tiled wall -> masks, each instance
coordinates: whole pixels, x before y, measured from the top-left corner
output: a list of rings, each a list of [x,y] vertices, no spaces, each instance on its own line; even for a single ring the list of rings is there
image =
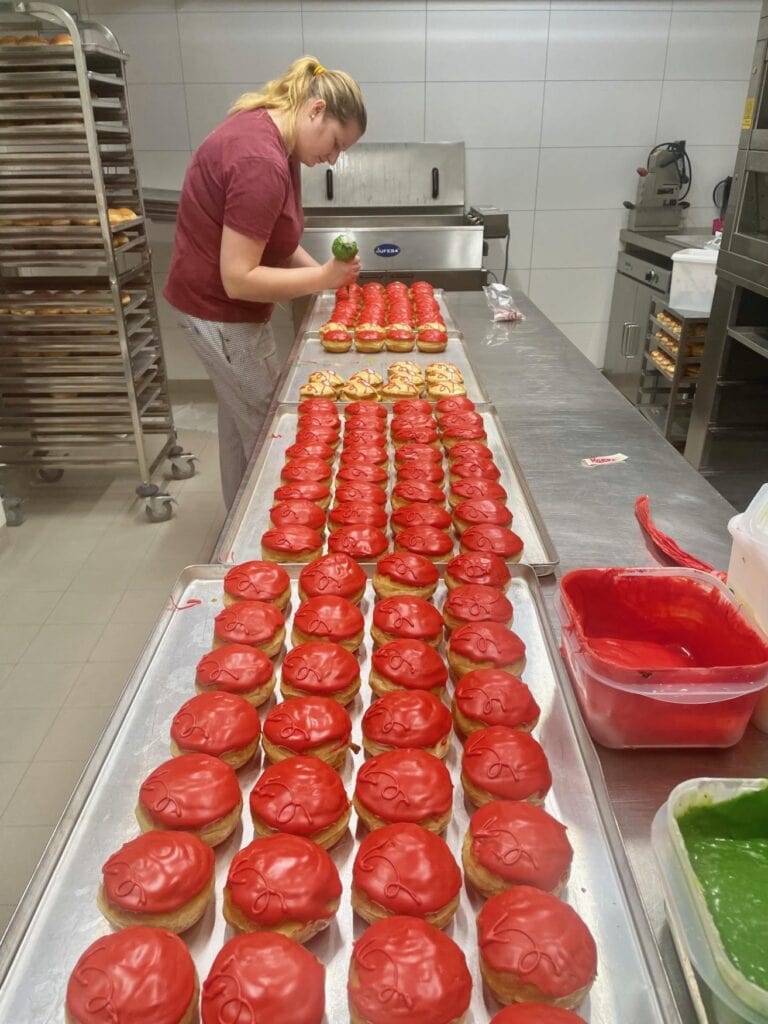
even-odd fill
[[[598,366],[602,361],[624,199],[635,198],[635,170],[655,142],[686,137],[694,169],[689,225],[707,225],[715,215],[710,196],[714,184],[732,170],[759,14],[759,0],[404,0],[120,0],[86,0],[91,15],[109,24],[132,57],[128,68],[142,181],[157,187],[178,187],[190,154],[239,93],[280,72],[297,55],[310,51],[327,65],[346,69],[360,81],[370,112],[367,141],[465,140],[467,148],[467,197],[470,202],[492,203],[509,211],[512,232],[510,285],[526,292]],[[200,376],[202,371],[173,332],[170,317],[166,341],[174,376]],[[494,242],[489,265],[498,271],[503,261],[502,246]],[[159,245],[158,273],[163,270],[166,246]]]

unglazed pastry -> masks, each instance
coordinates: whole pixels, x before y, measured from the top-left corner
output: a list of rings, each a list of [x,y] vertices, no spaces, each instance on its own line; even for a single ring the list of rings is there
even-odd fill
[[[435,695],[425,690],[400,690],[386,694],[372,704],[363,717],[361,725],[364,749],[373,756],[393,749],[418,748],[443,759],[450,748],[452,720],[447,708]]]
[[[66,1024],[110,1024],[118,1022],[150,1021],[154,1024],[193,1024],[197,1019],[198,982],[195,967],[185,944],[178,936],[163,928],[136,926],[100,937],[85,950],[74,966],[67,985],[65,1005]]]
[[[215,859],[212,849],[192,833],[153,830],[135,837],[109,857],[102,867],[102,880],[97,899],[99,909],[115,928],[124,928],[139,924],[182,932],[191,927],[201,918],[213,897]]]
[[[253,705],[243,698],[231,693],[213,691],[199,694],[183,704],[174,717],[171,726],[171,753],[175,756],[192,753],[204,753],[217,757],[237,770],[251,760],[257,748],[261,731],[259,716]]]
[[[269,529],[261,536],[261,548],[263,559],[274,562],[311,562],[322,554],[323,538],[319,531],[307,526],[293,525]]]
[[[532,803],[495,799],[473,813],[463,844],[462,859],[467,877],[482,896],[487,898],[513,885],[530,885],[558,895],[567,882],[573,855],[566,828],[542,808]]]
[[[345,553],[356,560],[363,561],[375,560],[388,549],[389,543],[385,533],[378,527],[367,525],[351,525],[341,527],[333,531],[329,537],[328,546],[330,551]],[[379,467],[359,467],[374,469]]]
[[[374,590],[378,597],[384,598],[403,594],[421,598],[426,600],[434,594],[439,581],[439,572],[433,562],[424,556],[408,552],[397,552],[385,556],[378,560],[372,582]]]
[[[389,751],[372,758],[363,764],[357,774],[353,803],[360,819],[371,831],[395,822],[412,822],[438,833],[444,831],[451,819],[453,788],[449,772],[441,760],[422,750],[409,748]]]
[[[538,1003],[516,1003],[505,1008],[492,1018],[491,1024],[584,1024],[583,1019],[572,1011],[546,1004]]]
[[[492,621],[507,626],[511,625],[513,617],[513,606],[500,590],[493,587],[477,584],[465,584],[451,590],[443,607],[443,614],[446,628],[453,629],[468,623]]]
[[[267,767],[252,789],[250,796],[250,809],[256,834],[263,836],[284,832],[305,837],[327,849],[343,838],[350,816],[350,802],[337,772],[320,759],[312,757],[293,757]]]
[[[589,930],[576,911],[553,895],[529,886],[514,886],[490,898],[481,908],[477,922],[481,973],[491,991],[501,1003],[537,1001],[569,1009],[577,1007],[584,999],[596,975],[597,957],[595,942]]]
[[[348,989],[351,1024],[463,1024],[471,1000],[472,982],[463,951],[441,931],[423,920],[412,916],[393,916],[372,924],[354,945],[349,968]]]
[[[456,732],[462,739],[478,730],[494,724],[529,732],[536,726],[540,715],[540,709],[527,686],[517,677],[500,669],[489,668],[472,671],[463,676],[455,686],[452,707]]]
[[[289,834],[278,834],[256,839],[238,853],[231,862],[224,890],[223,915],[231,926],[241,932],[268,930],[278,932],[298,942],[306,942],[329,925],[338,909],[342,888],[337,869],[329,854],[317,844],[303,837]]]
[[[442,838],[418,825],[399,823],[386,826],[367,835],[361,842],[353,865],[352,904],[355,911],[369,923],[395,915],[404,914],[423,919],[437,928],[444,928],[450,923],[456,911],[462,882],[461,872],[448,846]]]
[[[496,799],[530,801],[534,803],[542,803],[551,786],[552,778],[547,758],[541,746],[530,734],[502,726],[490,726],[472,733],[464,745],[461,779],[466,796],[477,807]]]
[[[301,572],[299,578],[299,596],[302,601],[325,594],[344,598],[358,605],[363,596],[367,579],[366,574],[354,559],[342,552],[329,554],[321,557],[306,566]]]
[[[216,846],[230,836],[240,820],[242,801],[240,787],[234,770],[220,759],[207,754],[187,754],[165,761],[147,777],[140,787],[136,816],[143,832],[151,829],[189,831],[211,846]]]
[[[270,657],[276,655],[281,648],[285,639],[285,621],[282,613],[276,606],[260,601],[240,601],[226,607],[214,619],[214,648],[230,643],[251,646],[261,650]]]
[[[349,704],[353,700],[360,688],[360,667],[356,657],[348,650],[336,643],[320,642],[306,642],[295,647],[284,656],[281,668],[281,692],[284,698],[291,698],[314,695],[331,697],[341,705]]]
[[[499,556],[492,553],[468,552],[457,555],[445,566],[445,581],[449,591],[464,584],[474,584],[494,587],[503,593],[508,589],[511,578],[511,574],[504,560]]]
[[[452,631],[447,647],[447,656],[454,678],[458,680],[469,672],[479,668],[498,668],[515,675],[520,675],[525,665],[525,645],[518,635],[506,627],[494,622],[484,622],[464,625]]]
[[[281,610],[286,606],[290,598],[290,580],[285,570],[275,563],[263,561],[249,561],[235,566],[227,572],[224,578],[224,603],[229,604],[246,600],[256,600],[273,604]]]
[[[319,960],[301,945],[277,932],[253,932],[236,936],[225,944],[216,957],[202,988],[201,1011],[203,1024],[219,1024],[266,1021],[282,1024],[322,1024],[325,1008],[324,986],[325,970]]]
[[[350,651],[356,651],[362,643],[364,627],[363,615],[351,601],[331,595],[324,595],[310,598],[301,604],[294,617],[292,632],[292,642],[295,646],[310,641],[336,643]]]
[[[244,698],[255,707],[260,706],[271,696],[275,686],[274,666],[268,656],[262,651],[244,644],[225,644],[203,656],[196,666],[195,688],[199,693],[215,691],[222,691],[235,694]]]
[[[294,756],[313,756],[319,758],[338,770],[344,762],[349,745],[352,723],[346,710],[334,699],[322,695],[291,699],[278,704],[269,712],[264,722],[262,742],[266,756],[270,762],[278,762]]]
[[[374,605],[371,634],[375,643],[380,646],[397,639],[419,640],[436,647],[442,641],[443,619],[439,611],[430,603],[421,598],[407,595],[399,595],[381,600]]]
[[[381,646],[372,652],[370,683],[373,692],[380,696],[403,689],[428,691],[440,697],[445,688],[449,676],[444,662],[433,646],[420,639],[397,639]]]

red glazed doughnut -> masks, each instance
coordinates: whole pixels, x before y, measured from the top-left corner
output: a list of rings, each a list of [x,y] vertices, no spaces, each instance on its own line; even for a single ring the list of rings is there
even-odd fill
[[[491,1024],[584,1024],[583,1018],[571,1011],[547,1004],[537,1003],[516,1003],[505,1008],[492,1018]]]
[[[469,411],[474,411],[476,407],[474,402],[466,396],[450,396],[437,401],[434,408],[439,418],[442,414],[461,413]]]
[[[421,825],[431,831],[442,832],[450,822],[452,802],[452,784],[449,772],[441,760],[422,750],[411,748],[386,752],[368,760],[358,771],[353,802],[359,817],[371,831],[386,824],[406,821]]]
[[[503,592],[508,588],[511,578],[511,574],[504,560],[499,556],[492,553],[472,552],[459,554],[446,565],[445,574],[445,581],[449,590],[465,584],[476,584],[493,587]]]
[[[398,595],[380,601],[374,606],[371,633],[374,642],[380,646],[397,639],[421,640],[432,646],[438,646],[442,638],[443,618],[439,611],[430,603],[424,599],[407,595]]]
[[[313,501],[322,509],[326,509],[330,501],[330,489],[327,484],[316,481],[296,481],[296,482],[282,485],[275,490],[274,499],[276,503],[299,499],[305,499]]]
[[[259,716],[255,708],[242,697],[230,693],[213,691],[199,694],[184,703],[174,716],[171,726],[171,751],[175,756],[191,753],[205,753],[219,758],[237,770],[250,761],[257,749],[261,728]]]
[[[481,972],[489,988],[500,1002],[541,1001],[567,1008],[579,1006],[595,978],[597,956],[594,940],[589,930],[576,911],[553,895],[529,886],[513,886],[488,900],[481,909],[477,921]]]
[[[102,882],[97,899],[100,910],[114,927],[121,928],[142,924],[181,932],[191,927],[200,919],[213,896],[215,859],[212,849],[192,833],[153,830],[142,834],[126,843],[108,858],[102,868]]]
[[[439,450],[431,446],[416,444],[407,444],[400,447],[396,450],[395,457],[395,463],[399,467],[415,462],[420,465],[442,462],[442,456]]]
[[[472,982],[463,951],[441,931],[423,920],[409,916],[395,916],[373,923],[354,945],[349,969],[348,992],[351,1024],[459,1024],[463,1021],[471,999]]]
[[[507,626],[511,624],[513,617],[513,607],[503,593],[495,588],[478,584],[465,584],[450,591],[443,608],[443,613],[446,627],[451,630],[467,623],[492,621]]]
[[[484,425],[483,415],[472,410],[464,410],[466,411],[450,412],[443,414],[440,418],[440,428],[442,433],[450,432],[468,426],[475,427]]]
[[[387,500],[386,491],[380,486],[363,482],[355,483],[342,483],[335,488],[335,503],[340,504],[351,502],[360,502],[385,506]]]
[[[481,441],[467,440],[465,441],[457,441],[450,449],[447,453],[448,457],[450,463],[463,460],[471,462],[479,462],[485,460],[492,460],[493,456],[491,451],[487,444]]]
[[[349,600],[331,595],[314,596],[302,603],[296,612],[293,620],[292,641],[294,646],[310,641],[336,643],[351,651],[356,651],[362,642],[364,626],[363,616],[359,609]]]
[[[285,452],[286,461],[293,461],[298,459],[313,458],[320,458],[327,462],[332,461],[334,454],[334,450],[329,444],[322,442],[305,442],[296,442],[288,447]]]
[[[276,832],[284,832],[307,837],[327,849],[341,839],[346,829],[350,815],[350,802],[337,772],[320,759],[313,757],[293,757],[269,766],[258,779],[250,794],[250,808],[256,835],[270,835]]]
[[[325,415],[332,420],[339,421],[338,413],[333,399],[329,398],[316,397],[302,400],[297,407],[297,416],[302,417],[308,415]]]
[[[275,684],[274,664],[262,650],[242,644],[225,644],[203,656],[196,666],[195,688],[198,692],[221,691],[232,693],[243,697],[253,705],[258,706],[265,702],[273,692]]]
[[[369,923],[397,914],[406,914],[423,919],[438,928],[445,928],[454,916],[462,883],[461,872],[448,846],[441,837],[415,824],[400,823],[386,826],[367,835],[360,844],[354,861],[351,897],[354,910]]]
[[[344,447],[340,456],[340,466],[363,465],[368,466],[372,465],[379,466],[385,466],[388,462],[388,452],[386,446],[376,446]]]
[[[338,871],[329,854],[320,846],[306,838],[285,833],[256,839],[236,854],[230,865],[224,891],[223,914],[229,924],[241,932],[274,930],[300,942],[307,941],[329,925],[338,908],[342,889]]]
[[[351,732],[351,719],[342,705],[328,696],[310,696],[281,702],[270,711],[264,722],[262,743],[269,762],[278,762],[294,756],[315,756],[337,769],[343,764],[349,744]]]
[[[418,482],[428,483],[437,486],[443,483],[445,475],[441,462],[423,463],[407,462],[396,469],[396,479],[398,485],[407,483]]]
[[[362,482],[384,485],[388,482],[388,473],[386,469],[381,466],[373,465],[345,465],[340,468],[336,475],[338,480],[351,483]]]
[[[432,693],[425,690],[400,690],[385,694],[371,705],[362,718],[363,745],[366,751],[374,755],[393,749],[418,748],[441,758],[446,756],[450,745],[452,718],[446,706]]]
[[[191,1024],[196,1018],[198,983],[195,968],[186,946],[178,936],[163,928],[136,926],[100,937],[85,950],[75,965],[67,984],[66,999],[67,1024],[99,1024],[103,1022],[150,1021],[154,1024]]]
[[[447,657],[455,678],[458,679],[477,668],[500,668],[514,675],[520,675],[525,665],[525,644],[515,633],[498,623],[486,622],[461,626],[453,631],[447,644]]]
[[[140,787],[136,816],[143,831],[154,829],[166,829],[192,832],[211,846],[218,845],[230,835],[240,820],[242,801],[240,787],[234,770],[218,758],[205,754],[186,754],[164,762],[147,777]]]
[[[309,480],[323,482],[328,482],[331,477],[331,469],[329,465],[324,459],[316,458],[306,458],[287,461],[281,471],[281,480],[286,483],[304,480]]]
[[[261,547],[262,555],[265,560],[276,562],[310,562],[321,555],[323,544],[322,534],[310,527],[299,525],[268,529],[261,537]]]
[[[285,621],[282,612],[273,605],[258,601],[242,601],[225,607],[214,619],[214,647],[231,643],[252,646],[272,657],[282,648],[285,637]]]
[[[299,420],[298,428],[295,437],[296,443],[323,443],[334,448],[339,444],[340,428],[334,425],[318,423],[313,418],[313,422],[309,423],[308,417],[303,420]]]
[[[507,502],[508,498],[507,492],[501,484],[494,480],[472,477],[460,480],[451,484],[449,494],[449,503],[452,509],[467,500],[482,499],[489,499],[503,504]]]
[[[486,498],[478,498],[462,502],[453,509],[453,517],[457,530],[461,534],[468,528],[479,524],[484,525],[509,526],[513,519],[512,513],[502,503]]]
[[[434,647],[421,640],[398,639],[385,644],[374,651],[371,658],[371,668],[370,685],[374,692],[380,696],[395,690],[427,690],[439,697],[444,690],[448,677],[448,673],[444,662]]]
[[[400,594],[408,594],[426,599],[434,595],[439,579],[439,572],[434,563],[424,556],[407,552],[400,552],[383,556],[377,563],[372,582],[376,595],[383,598]]]
[[[395,532],[412,527],[426,525],[441,530],[448,530],[451,525],[451,515],[444,507],[428,502],[422,502],[401,506],[392,513],[391,520]]]
[[[277,932],[253,932],[236,936],[225,944],[216,957],[202,989],[201,1011],[203,1024],[221,1024],[229,1019],[234,1024],[244,1021],[274,1021],[280,1024],[322,1024],[325,1008],[324,986],[325,969],[316,957],[296,942]]]
[[[395,550],[420,554],[436,562],[446,562],[453,553],[453,540],[447,532],[431,526],[414,526],[400,531],[395,538]]]
[[[348,404],[345,409],[345,416],[347,420],[356,418],[360,416],[370,417],[377,420],[386,421],[388,415],[387,408],[376,402],[364,401],[356,401]]]
[[[471,671],[461,678],[455,687],[452,706],[457,735],[464,738],[479,729],[494,725],[499,725],[528,732],[534,728],[540,716],[540,709],[527,686],[517,677],[499,669],[490,668]]]
[[[450,463],[450,477],[452,484],[461,480],[479,478],[497,481],[501,475],[500,471],[493,461],[488,459],[479,459],[475,461],[461,459]]]
[[[230,604],[238,601],[255,600],[273,604],[280,609],[284,608],[290,598],[290,580],[286,571],[280,566],[272,562],[262,561],[249,561],[235,566],[227,572],[224,578],[224,604]]]
[[[432,406],[430,402],[425,399],[412,398],[414,399],[400,399],[394,402],[393,407],[393,416],[398,417],[407,417],[422,414],[420,415],[432,418]]]
[[[309,527],[320,532],[324,529],[326,516],[324,511],[313,502],[306,499],[300,499],[277,504],[270,509],[270,521],[273,527],[280,529],[284,527],[297,525]]]
[[[515,562],[520,560],[523,548],[523,541],[516,533],[504,526],[483,524],[471,526],[465,529],[461,535],[460,544],[462,552],[473,552],[494,553],[507,560]]]
[[[348,421],[344,434],[343,443],[343,448],[346,449],[363,447],[372,445],[377,447],[386,446],[386,424],[382,421],[376,421],[358,418]]]
[[[406,443],[413,444],[438,445],[438,431],[435,422],[397,418],[393,420],[390,426],[391,436],[396,446]]]
[[[467,877],[482,896],[487,898],[513,885],[529,885],[557,894],[567,882],[573,855],[565,826],[536,804],[495,799],[473,813],[464,842],[462,856]]]
[[[331,697],[343,705],[350,703],[360,689],[360,667],[356,657],[348,650],[335,643],[319,642],[308,642],[297,646],[287,653],[283,660],[281,670],[281,691],[284,698],[317,695]]]
[[[299,598],[304,601],[311,597],[330,595],[345,598],[358,605],[363,596],[367,579],[366,575],[355,560],[343,553],[331,553],[317,559],[302,569],[299,578]]]
[[[490,726],[472,733],[465,744],[462,760],[462,782],[467,797],[478,807],[494,799],[529,801],[540,804],[551,787],[552,778],[547,758],[539,743],[528,733],[501,726]]]
[[[392,507],[397,508],[407,504],[425,501],[445,505],[445,493],[434,484],[426,480],[405,480],[395,484],[392,491]]]
[[[331,510],[328,516],[331,530],[334,531],[341,527],[352,525],[361,525],[375,527],[382,530],[386,527],[388,519],[387,514],[383,507],[377,504],[370,503],[348,502],[349,503],[338,504]]]
[[[389,545],[387,538],[383,531],[377,527],[364,525],[342,526],[331,533],[328,544],[330,551],[345,553],[356,560],[363,561],[375,560],[387,550]]]

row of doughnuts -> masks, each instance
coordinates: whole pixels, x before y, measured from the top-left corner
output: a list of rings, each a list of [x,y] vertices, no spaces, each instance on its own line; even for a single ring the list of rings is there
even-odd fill
[[[99,222],[98,217],[94,216],[84,217],[73,217],[61,216],[53,218],[49,217],[29,217],[25,216],[16,218],[0,218],[0,227],[36,227],[40,226],[49,227],[68,226],[72,225],[79,226],[98,226]],[[135,220],[139,215],[130,208],[108,208],[108,216],[109,224],[114,227]]]
[[[35,293],[24,293],[25,296],[32,297],[43,303],[35,306],[21,305],[5,305],[0,294],[0,314],[21,317],[100,315],[113,314],[114,308],[110,301],[106,301],[103,290],[93,289],[91,290],[64,292],[46,291]],[[131,302],[131,293],[122,290],[120,297],[121,303],[124,307]],[[65,300],[71,304],[62,306],[61,301]],[[91,296],[97,296],[99,301],[94,300]]]
[[[35,34],[13,35],[4,35],[0,36],[0,46],[25,46],[72,45],[73,40],[69,33],[59,33],[51,37],[46,37]]]
[[[361,400],[390,402],[405,398],[418,398],[423,396],[434,401],[446,397],[466,395],[466,387],[461,372],[453,364],[443,363],[430,364],[424,370],[412,361],[399,361],[388,366],[386,381],[378,372],[368,369],[356,372],[345,378],[330,369],[313,371],[299,390],[300,398],[305,399],[317,397],[328,398],[343,402],[352,402]]]
[[[336,293],[336,303],[329,319],[319,328],[323,348],[331,352],[347,352],[354,346],[356,351],[374,353],[383,351],[408,352],[417,347],[420,351],[439,352],[445,349],[447,342],[447,329],[432,287],[428,282],[416,281],[409,288],[402,282],[394,281],[384,286],[374,281],[362,286],[355,283],[339,289]]]

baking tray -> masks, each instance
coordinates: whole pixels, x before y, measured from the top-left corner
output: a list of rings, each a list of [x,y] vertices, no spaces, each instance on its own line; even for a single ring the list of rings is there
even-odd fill
[[[281,483],[280,475],[285,459],[285,450],[294,443],[298,418],[295,405],[279,405],[263,446],[228,528],[221,537],[213,561],[224,563],[240,562],[261,557],[260,539],[264,531],[269,529],[269,510],[274,503],[274,492]],[[548,575],[554,571],[559,559],[536,506],[520,466],[507,440],[494,410],[487,409],[480,411],[484,419],[488,446],[501,473],[500,482],[508,493],[508,506],[514,517],[512,527],[524,541],[523,561],[531,566],[538,575]],[[394,466],[392,448],[390,450],[390,468]],[[458,541],[455,541],[454,553],[458,553]],[[338,462],[334,461],[334,478]]]
[[[141,781],[168,755],[168,729],[174,712],[192,694],[196,661],[210,648],[214,617],[221,608],[224,567],[206,566],[185,569],[126,687],[24,897],[0,952],[0,1021],[59,1024],[68,974],[86,946],[110,930],[94,904],[102,863],[123,842],[138,833],[133,810]],[[680,1024],[613,820],[595,754],[573,706],[566,703],[567,686],[534,574],[525,567],[514,567],[509,595],[515,609],[515,627],[527,645],[528,662],[524,675],[543,711],[536,734],[550,756],[554,782],[546,807],[567,825],[576,856],[565,897],[581,914],[596,938],[599,960],[598,978],[579,1012],[588,1024]],[[307,945],[326,965],[326,1020],[331,1024],[347,1022],[346,977],[351,945],[366,925],[353,914],[349,897],[352,865],[361,834],[354,815],[349,832],[331,853],[340,871],[344,892],[335,922]],[[258,764],[240,771],[245,806],[241,828],[217,850],[216,904],[185,937],[202,980],[230,932],[221,913],[222,889],[234,853],[253,838],[247,799],[259,772]],[[500,1007],[484,992],[478,968],[474,919],[483,901],[463,889],[456,918],[447,931],[465,952],[475,985],[466,1024],[484,1024]],[[460,745],[455,737],[446,762],[455,782],[453,819],[444,837],[458,859],[470,812],[459,786]],[[363,687],[351,707],[354,741],[360,741],[360,720],[372,697],[367,682],[370,647],[371,583],[361,608],[366,614],[366,643],[361,650]],[[349,754],[341,775],[349,793],[363,753]],[[294,569],[292,608],[296,607],[298,569]]]
[[[327,320],[335,305],[335,291],[325,290],[317,294],[312,308],[309,312],[305,329],[308,334],[319,337],[319,328]],[[447,306],[444,290],[436,288],[433,292],[434,296],[437,301],[449,334],[457,334],[461,333]]]

